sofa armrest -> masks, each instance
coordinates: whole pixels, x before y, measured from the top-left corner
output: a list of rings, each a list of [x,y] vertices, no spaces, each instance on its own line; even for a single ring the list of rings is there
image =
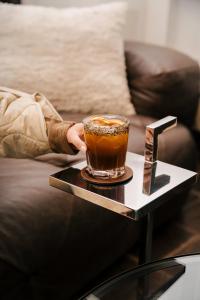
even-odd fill
[[[200,70],[197,62],[186,55],[177,51],[164,47],[136,42],[125,42],[125,51],[127,70],[128,81],[131,93],[132,99],[135,109],[138,114],[146,115],[157,118],[161,118],[167,115],[173,115],[178,117],[178,120],[188,126],[193,126],[197,109],[199,93]]]

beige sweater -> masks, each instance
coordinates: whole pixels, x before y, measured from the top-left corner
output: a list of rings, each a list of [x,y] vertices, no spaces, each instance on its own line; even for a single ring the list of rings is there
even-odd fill
[[[75,154],[77,152],[67,143],[66,135],[68,128],[74,124],[74,122],[63,121],[61,117],[44,95],[37,93],[32,95],[22,92],[3,87],[0,87],[0,156],[17,157],[17,158],[28,157],[34,157],[54,151],[71,154]]]

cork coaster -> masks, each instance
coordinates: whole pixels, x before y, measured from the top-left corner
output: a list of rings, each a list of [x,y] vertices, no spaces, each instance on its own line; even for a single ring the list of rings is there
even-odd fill
[[[123,176],[116,178],[105,179],[97,178],[92,177],[86,170],[86,167],[81,170],[81,175],[83,179],[91,183],[101,185],[107,185],[120,184],[125,182],[129,180],[133,177],[133,172],[131,168],[127,166],[125,166],[125,174]]]

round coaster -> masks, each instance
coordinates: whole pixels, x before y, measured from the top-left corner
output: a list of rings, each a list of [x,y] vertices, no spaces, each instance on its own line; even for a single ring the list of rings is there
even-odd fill
[[[127,166],[125,166],[125,174],[123,176],[116,178],[103,179],[99,178],[95,178],[90,175],[86,170],[86,167],[81,170],[81,174],[82,178],[91,183],[101,185],[106,185],[119,184],[125,182],[129,180],[133,177],[133,172],[131,168]]]

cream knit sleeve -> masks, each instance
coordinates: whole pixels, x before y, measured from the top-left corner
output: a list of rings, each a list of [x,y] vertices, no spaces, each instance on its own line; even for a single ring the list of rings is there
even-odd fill
[[[34,157],[54,151],[72,154],[76,153],[66,141],[66,132],[69,127],[75,123],[69,122],[66,124],[44,95],[37,93],[32,95],[18,91],[2,87],[0,87],[0,156],[14,157],[19,158],[30,157]],[[62,133],[60,138],[56,141],[52,140],[58,127],[52,124],[58,124],[62,127],[60,131]],[[49,137],[49,130],[51,135]]]

